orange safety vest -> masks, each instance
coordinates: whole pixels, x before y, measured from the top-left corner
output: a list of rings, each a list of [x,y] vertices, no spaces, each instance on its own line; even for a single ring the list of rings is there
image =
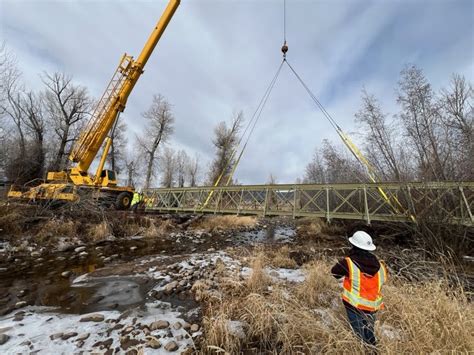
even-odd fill
[[[376,311],[385,307],[382,301],[381,289],[387,278],[387,274],[385,266],[380,262],[381,267],[378,272],[373,276],[362,273],[355,263],[349,257],[345,257],[349,270],[349,276],[344,277],[342,299],[358,309],[368,311]]]

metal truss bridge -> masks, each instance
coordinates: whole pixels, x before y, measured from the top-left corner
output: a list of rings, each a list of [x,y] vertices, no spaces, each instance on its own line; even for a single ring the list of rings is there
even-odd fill
[[[407,183],[328,184],[254,185],[206,187],[163,188],[145,189],[146,211],[227,214],[236,214],[274,216],[290,216],[297,217],[308,216],[325,218],[328,222],[334,219],[362,220],[368,223],[372,221],[411,222],[421,219],[431,219],[447,223],[473,226],[474,198],[474,182],[432,182],[428,183],[415,182]]]

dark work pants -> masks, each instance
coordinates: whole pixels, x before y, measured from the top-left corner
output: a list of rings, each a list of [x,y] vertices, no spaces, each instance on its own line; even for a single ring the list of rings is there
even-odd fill
[[[352,328],[355,334],[362,340],[367,344],[372,346],[376,346],[376,340],[374,332],[375,317],[375,313],[367,313],[345,306],[346,310],[349,321]]]

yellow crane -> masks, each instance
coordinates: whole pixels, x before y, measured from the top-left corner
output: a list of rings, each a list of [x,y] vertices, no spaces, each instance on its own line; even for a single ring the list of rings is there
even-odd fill
[[[12,186],[8,194],[9,198],[33,201],[49,200],[70,201],[78,201],[83,196],[90,196],[105,204],[114,205],[118,209],[127,209],[130,205],[135,190],[131,187],[118,186],[115,172],[111,170],[103,170],[112,140],[109,135],[120,113],[124,111],[127,100],[134,87],[144,70],[145,65],[179,5],[181,0],[170,0],[161,17],[149,37],[139,56],[136,60],[131,56],[124,53],[117,68],[104,93],[100,99],[87,125],[74,145],[69,158],[75,165],[65,171],[55,172],[48,172],[46,182],[28,189]],[[103,145],[105,140],[105,146],[95,175],[91,176],[88,171],[92,163]]]

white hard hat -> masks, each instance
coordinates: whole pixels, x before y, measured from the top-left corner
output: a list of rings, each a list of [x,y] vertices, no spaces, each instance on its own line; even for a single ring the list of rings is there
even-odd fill
[[[353,235],[353,236],[349,238],[349,242],[353,245],[361,249],[365,250],[372,251],[376,249],[376,247],[373,243],[372,239],[369,234],[363,231],[356,231]]]

